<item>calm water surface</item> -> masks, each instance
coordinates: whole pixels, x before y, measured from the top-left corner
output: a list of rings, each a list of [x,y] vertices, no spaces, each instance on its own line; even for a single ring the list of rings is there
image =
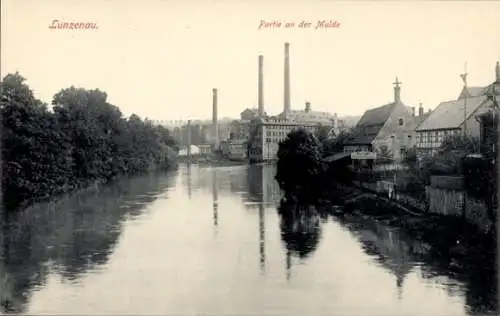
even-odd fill
[[[77,194],[54,206],[41,205],[31,209],[14,221],[12,227],[4,230],[5,248],[0,267],[2,282],[2,303],[4,312],[31,314],[68,314],[259,315],[482,315],[489,314],[495,303],[495,296],[490,290],[495,278],[480,267],[460,273],[437,261],[416,259],[426,252],[426,245],[407,239],[404,234],[367,219],[342,219],[313,215],[306,218],[284,219],[276,211],[280,198],[279,189],[273,180],[274,170],[272,166],[203,167],[193,166],[169,173],[150,175],[124,180],[96,191]]]

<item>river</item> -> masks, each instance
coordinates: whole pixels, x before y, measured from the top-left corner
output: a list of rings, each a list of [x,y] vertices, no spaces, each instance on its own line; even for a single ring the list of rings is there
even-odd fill
[[[3,312],[28,314],[129,315],[365,315],[493,315],[496,296],[491,290],[495,277],[481,267],[458,272],[431,257],[423,261],[421,254],[426,252],[426,246],[406,238],[402,232],[392,230],[366,218],[341,219],[330,216],[313,216],[307,219],[283,219],[276,210],[280,197],[272,166],[193,167],[182,166],[176,171],[135,177],[64,198],[56,204],[41,204],[24,211],[4,229],[4,251],[0,267]]]

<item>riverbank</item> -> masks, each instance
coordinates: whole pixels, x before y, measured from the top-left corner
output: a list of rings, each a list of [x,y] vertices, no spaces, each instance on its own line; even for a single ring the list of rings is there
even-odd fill
[[[54,207],[75,196],[92,192],[97,191],[102,187],[114,183],[123,179],[126,179],[152,173],[167,172],[177,170],[178,165],[175,161],[171,166],[167,167],[159,165],[151,166],[148,170],[136,172],[132,174],[119,174],[108,179],[101,179],[89,180],[78,183],[78,185],[73,188],[54,195],[43,197],[34,198],[32,199],[23,201],[19,206],[14,209],[7,210],[3,205],[5,201],[2,199],[2,216],[3,222],[6,222],[11,215],[23,212],[31,208],[36,208],[42,204],[48,204]]]
[[[426,243],[432,246],[433,255],[444,257],[453,262],[461,262],[461,264],[493,264],[496,259],[496,229],[494,228],[488,233],[483,233],[474,225],[459,217],[438,215],[412,211],[407,209],[403,206],[386,199],[380,198],[375,194],[364,191],[357,187],[337,186],[337,190],[333,191],[325,201],[332,215],[339,217],[362,217],[385,224],[396,229],[404,230],[406,234],[415,239]]]
[[[233,160],[225,158],[208,156],[195,156],[191,158],[190,163],[193,164],[201,165],[205,166],[209,165],[210,166],[233,166],[246,165],[248,164],[248,160],[244,159],[240,160]],[[183,164],[187,164],[187,159],[184,157],[178,162]]]
[[[245,160],[240,160],[242,161],[236,160],[230,160],[220,159],[222,160],[217,160],[199,163],[201,165],[209,165],[217,167],[222,166],[235,166],[246,165],[249,163]]]

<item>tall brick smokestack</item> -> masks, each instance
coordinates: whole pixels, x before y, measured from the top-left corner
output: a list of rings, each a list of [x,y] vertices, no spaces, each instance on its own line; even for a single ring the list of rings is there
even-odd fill
[[[219,143],[218,126],[218,98],[217,89],[214,88],[212,91],[213,91],[213,114],[212,121],[214,149],[214,150],[218,150]]]
[[[289,42],[285,43],[284,60],[284,114],[287,116],[291,111],[291,107],[290,102],[291,104],[290,95],[290,71],[289,50]]]
[[[263,117],[264,115],[264,105],[263,76],[263,56],[259,54],[258,59],[258,113],[259,117]]]

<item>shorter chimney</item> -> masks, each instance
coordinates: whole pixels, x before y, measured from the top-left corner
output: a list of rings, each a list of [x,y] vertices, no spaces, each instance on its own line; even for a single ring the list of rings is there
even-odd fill
[[[415,117],[416,110],[414,106],[412,108],[412,117]]]
[[[310,102],[306,102],[305,105],[305,112],[308,113],[311,111],[311,107]]]
[[[419,110],[419,115],[421,118],[424,114],[424,109],[422,105],[422,103],[420,103]]]
[[[218,120],[218,92],[216,88],[212,88],[213,99],[212,128],[213,142],[214,146],[214,150],[217,150],[219,145]]]

